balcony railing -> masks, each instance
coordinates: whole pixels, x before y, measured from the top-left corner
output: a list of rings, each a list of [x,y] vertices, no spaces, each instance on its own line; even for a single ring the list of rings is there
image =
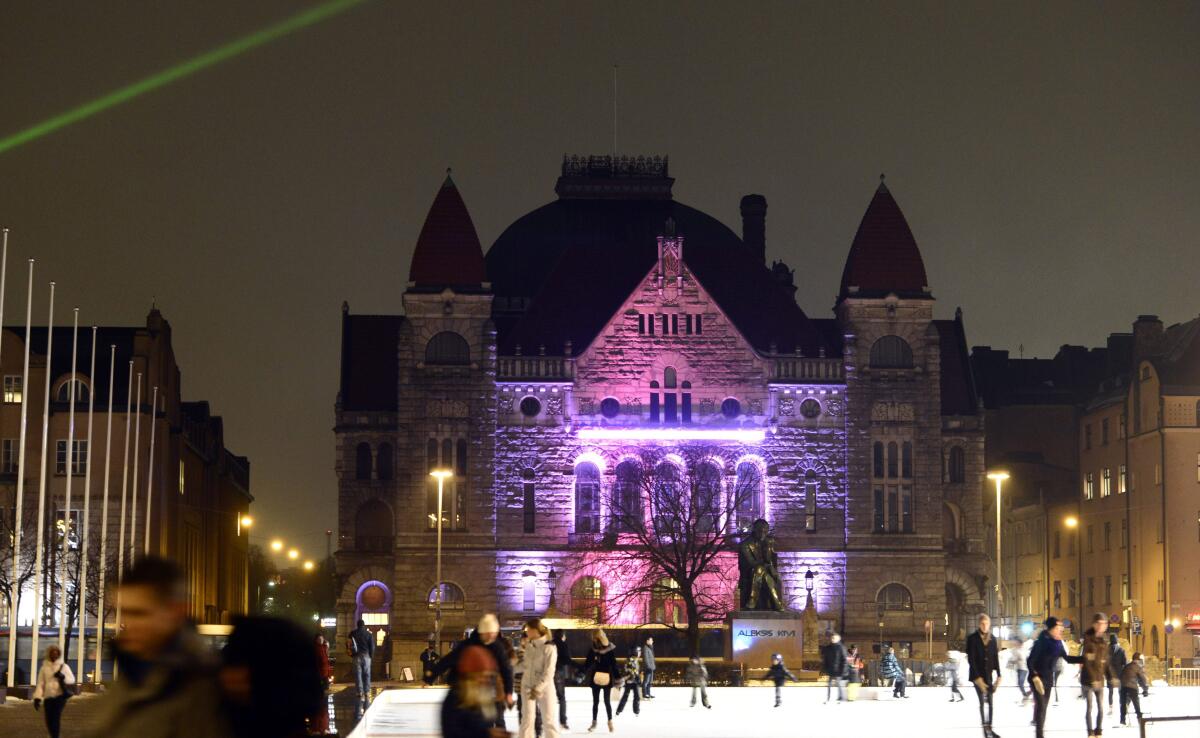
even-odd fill
[[[831,382],[843,380],[843,366],[841,360],[836,358],[815,358],[796,357],[775,359],[771,380],[778,382],[796,381]]]
[[[538,356],[515,356],[513,357],[499,357],[498,362],[498,378],[505,380],[557,380],[568,381],[574,378],[574,360],[562,357]]]

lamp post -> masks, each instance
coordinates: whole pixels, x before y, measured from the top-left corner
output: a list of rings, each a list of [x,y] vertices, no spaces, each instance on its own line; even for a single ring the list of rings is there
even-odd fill
[[[436,469],[430,472],[430,476],[436,479],[437,485],[436,551],[435,596],[435,606],[434,639],[440,648],[442,589],[442,569],[443,495],[445,479],[453,477],[453,472],[447,469]]]
[[[1082,552],[1079,519],[1075,516],[1068,516],[1064,521],[1064,526],[1075,531],[1075,553],[1077,560],[1077,581],[1075,590],[1078,612],[1073,631],[1077,633],[1083,622],[1083,590],[1084,584],[1082,574]]]
[[[1010,475],[1005,471],[998,470],[987,473],[987,478],[995,482],[996,492],[996,581],[997,613],[999,619],[1003,624],[1002,566],[1001,535],[1001,519],[1002,515],[1001,504],[1002,487],[1003,481],[1009,479]]]
[[[814,588],[815,574],[811,569],[807,569],[805,575],[805,587],[807,594],[807,606],[812,607],[812,593]]]

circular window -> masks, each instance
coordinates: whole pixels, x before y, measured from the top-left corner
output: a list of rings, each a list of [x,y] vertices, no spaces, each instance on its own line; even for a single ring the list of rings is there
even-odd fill
[[[806,418],[816,418],[821,412],[821,405],[817,400],[810,398],[804,400],[800,406],[800,413]]]
[[[733,419],[739,416],[741,412],[740,404],[738,400],[734,398],[727,398],[722,402],[721,409],[722,414],[727,418]]]
[[[600,410],[602,415],[607,418],[614,418],[620,414],[620,402],[615,398],[609,397],[602,400],[600,404]]]
[[[520,403],[519,408],[521,413],[527,417],[535,417],[541,412],[541,403],[536,397],[525,397]]]
[[[361,596],[361,603],[364,608],[374,610],[381,609],[386,603],[387,595],[383,588],[378,585],[371,585],[362,591]]]

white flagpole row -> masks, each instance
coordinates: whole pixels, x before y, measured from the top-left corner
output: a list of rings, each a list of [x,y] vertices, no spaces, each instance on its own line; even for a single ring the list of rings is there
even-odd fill
[[[156,423],[158,388],[156,384],[153,389],[153,395],[150,418],[150,441],[148,463],[146,512],[145,516],[144,555],[149,555],[150,551],[151,525],[151,516],[154,493],[153,483],[154,471],[154,457],[156,433]]]
[[[84,500],[82,518],[81,560],[79,582],[77,663],[76,678],[82,684],[85,680],[85,664],[87,643],[86,634],[86,614],[89,548],[91,472],[93,457],[92,437],[95,390],[95,370],[98,327],[93,325],[90,360],[91,365],[88,375],[89,386],[88,400],[87,441],[87,455],[84,484]],[[98,632],[98,642],[104,635]],[[97,661],[97,672],[100,665]]]
[[[134,423],[135,427],[133,450],[132,482],[131,489],[130,510],[131,520],[129,540],[129,560],[131,564],[136,557],[136,553],[138,497],[138,484],[140,437],[140,427],[142,400],[142,373],[138,372],[137,379],[136,402],[134,406],[136,414]]]
[[[98,585],[97,628],[97,641],[94,683],[100,684],[102,674],[102,660],[106,613],[105,602],[107,563],[109,496],[111,457],[112,426],[114,395],[115,365],[115,345],[110,345],[110,366],[109,375],[107,421],[105,439],[105,465],[102,497],[100,534],[101,536]]]
[[[68,389],[69,417],[68,426],[66,484],[63,511],[64,524],[62,532],[60,588],[59,623],[59,647],[63,654],[64,662],[67,661],[66,645],[67,581],[69,573],[68,558],[70,534],[72,529],[71,518],[72,480],[74,474],[75,458],[74,447],[77,351],[79,307],[74,307],[73,312],[73,329],[70,383]]]
[[[124,569],[125,535],[126,528],[127,500],[129,436],[130,432],[133,392],[133,360],[130,360],[128,382],[123,469],[122,476],[119,533],[117,548],[118,554],[118,585],[123,575]],[[120,590],[118,586],[115,621],[117,630],[120,631],[121,617],[121,599]]]
[[[29,675],[37,675],[39,664],[39,640],[43,606],[43,571],[46,485],[49,456],[49,445],[48,430],[50,391],[52,380],[53,324],[55,284],[52,280],[50,284],[49,303],[49,316],[47,326],[46,375],[44,385],[42,431],[42,454],[39,480],[37,530],[37,545],[35,551],[34,592],[34,615]]]

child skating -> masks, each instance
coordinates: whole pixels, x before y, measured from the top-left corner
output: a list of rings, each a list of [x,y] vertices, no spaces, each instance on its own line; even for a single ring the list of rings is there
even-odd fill
[[[767,678],[773,681],[775,690],[775,707],[781,706],[781,689],[787,679],[794,682],[799,681],[795,675],[787,669],[784,663],[782,654],[777,653],[772,655],[772,662],[767,674]]]
[[[632,710],[635,716],[640,714],[640,706],[642,686],[642,673],[641,656],[639,647],[634,646],[631,653],[624,666],[622,673],[623,691],[615,714],[620,715],[625,707],[628,700],[632,694]]]
[[[708,673],[706,668],[701,659],[697,656],[692,656],[687,667],[685,676],[688,683],[692,688],[692,694],[690,706],[696,706],[697,691],[699,691],[703,707],[711,709],[707,696],[706,688]]]

